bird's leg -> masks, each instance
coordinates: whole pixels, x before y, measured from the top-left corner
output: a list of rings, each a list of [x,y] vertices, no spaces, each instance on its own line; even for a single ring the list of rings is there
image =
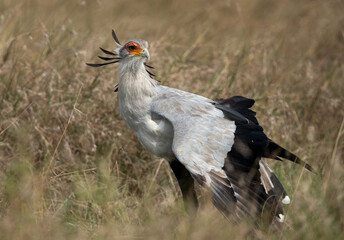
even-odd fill
[[[194,186],[194,180],[188,170],[176,159],[169,163],[178,181],[183,197],[185,207],[187,212],[192,216],[196,214],[198,207],[198,202]]]

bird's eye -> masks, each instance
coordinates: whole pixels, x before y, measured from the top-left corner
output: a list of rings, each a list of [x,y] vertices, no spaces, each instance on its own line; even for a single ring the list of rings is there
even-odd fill
[[[135,45],[132,45],[128,46],[128,49],[131,50],[135,50],[136,48],[136,46]]]
[[[126,44],[125,48],[128,50],[126,51],[130,51],[128,52],[138,49],[138,47],[139,47],[137,43],[133,42],[129,42],[131,43]]]

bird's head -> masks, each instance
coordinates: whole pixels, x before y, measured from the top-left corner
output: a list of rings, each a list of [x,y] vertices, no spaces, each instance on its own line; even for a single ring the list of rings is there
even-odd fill
[[[145,58],[149,60],[150,56],[149,55],[148,46],[148,42],[144,40],[139,39],[135,39],[129,41],[123,46],[118,49],[118,51],[120,58],[124,60],[125,59]]]
[[[145,63],[145,60],[150,58],[148,50],[148,42],[144,40],[138,39],[131,40],[127,42],[124,46],[121,45],[113,29],[112,31],[112,35],[116,43],[118,48],[113,51],[106,50],[102,48],[99,49],[105,54],[110,56],[107,57],[103,56],[99,56],[97,57],[107,62],[103,63],[85,63],[89,66],[94,67],[100,67],[106,65],[122,62],[124,65],[128,66],[128,63],[134,63],[134,65],[143,63],[146,71],[151,78],[153,78],[156,76],[146,68],[155,69],[153,67]],[[118,84],[115,88],[115,92],[119,91],[118,90]]]
[[[133,60],[137,61],[141,61],[143,62],[147,59],[149,60],[150,57],[148,49],[148,42],[144,40],[140,39],[134,39],[129,41],[124,45],[122,46],[119,41],[114,31],[112,29],[112,35],[118,47],[113,51],[106,50],[102,48],[100,48],[102,52],[108,55],[111,57],[97,56],[101,59],[106,61],[108,62],[102,63],[98,63],[94,64],[88,63],[86,64],[92,67],[98,67],[110,64],[121,62],[133,61]],[[151,67],[145,64],[146,66],[151,68]]]

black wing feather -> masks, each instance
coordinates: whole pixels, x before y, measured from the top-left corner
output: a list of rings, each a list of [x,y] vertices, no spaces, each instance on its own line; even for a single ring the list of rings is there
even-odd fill
[[[301,165],[312,172],[315,170],[308,164],[303,161],[298,157],[292,153],[277,144],[267,137],[263,131],[263,128],[259,125],[258,121],[255,116],[257,114],[249,108],[253,106],[255,101],[241,96],[236,96],[226,99],[220,99],[214,103],[216,107],[224,112],[225,116],[236,123],[237,127],[236,133],[242,137],[244,142],[248,145],[251,151],[263,157],[269,158],[281,161],[283,158]]]
[[[230,182],[239,202],[241,201],[249,210],[252,216],[262,216],[261,220],[266,220],[270,223],[275,216],[279,221],[283,221],[283,209],[281,205],[281,200],[287,195],[282,185],[273,173],[263,176],[273,183],[268,191],[262,183],[260,170],[260,162],[263,157],[280,160],[284,158],[302,165],[309,170],[313,170],[311,167],[296,156],[275,143],[266,136],[262,128],[255,117],[256,113],[250,109],[254,104],[254,100],[239,96],[235,96],[227,99],[219,99],[214,102],[215,107],[223,111],[226,118],[235,122],[236,127],[234,143],[227,155],[225,162],[224,170]]]

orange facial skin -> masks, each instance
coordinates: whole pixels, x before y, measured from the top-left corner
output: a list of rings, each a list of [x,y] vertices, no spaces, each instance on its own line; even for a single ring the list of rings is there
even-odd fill
[[[127,51],[128,51],[130,55],[141,56],[142,56],[142,52],[145,51],[135,42],[130,42],[128,43],[127,43],[125,47]]]

